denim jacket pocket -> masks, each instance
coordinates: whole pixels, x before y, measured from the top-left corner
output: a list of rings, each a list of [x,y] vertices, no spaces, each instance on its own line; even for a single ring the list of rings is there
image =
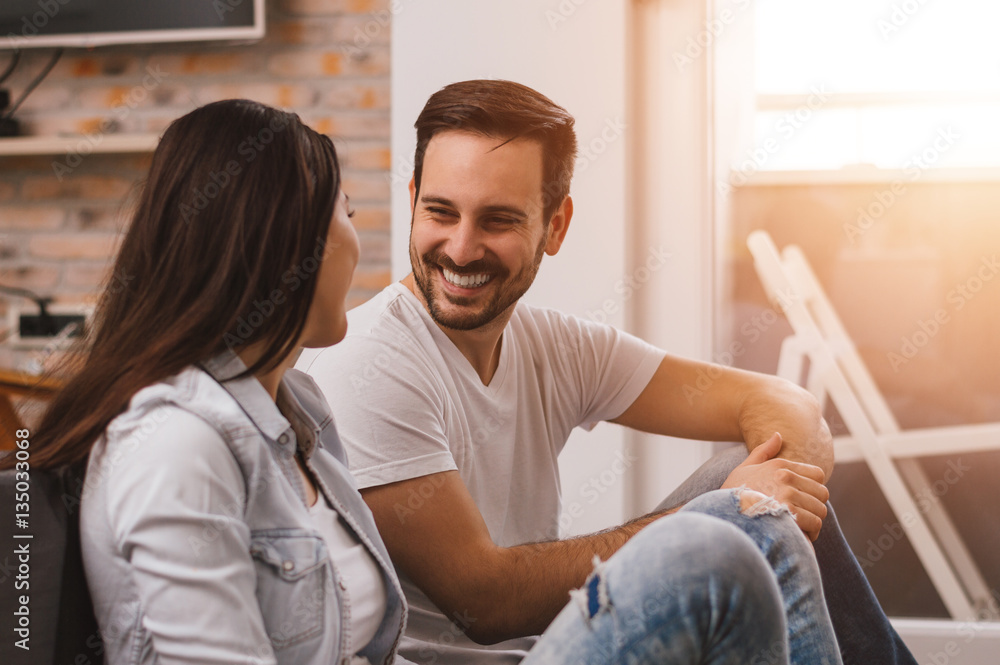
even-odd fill
[[[254,560],[258,583],[256,593],[263,617],[266,631],[275,649],[289,647],[322,634],[325,627],[325,607],[331,592],[329,559],[324,542],[319,535],[303,529],[275,529],[251,533],[250,552]]]

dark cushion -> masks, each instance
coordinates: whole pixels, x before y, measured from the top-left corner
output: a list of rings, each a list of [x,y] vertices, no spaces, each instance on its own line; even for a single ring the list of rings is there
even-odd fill
[[[79,503],[83,475],[80,468],[66,468],[56,472],[30,472],[28,528],[21,528],[14,513],[18,481],[14,470],[0,471],[0,636],[0,663],[42,665],[98,665],[103,663],[103,650],[82,565],[79,534]],[[20,620],[14,613],[20,610],[23,595],[28,599],[28,650],[18,647],[22,637],[14,632]],[[22,563],[20,549],[27,545],[27,562]],[[22,566],[27,565],[26,576]]]

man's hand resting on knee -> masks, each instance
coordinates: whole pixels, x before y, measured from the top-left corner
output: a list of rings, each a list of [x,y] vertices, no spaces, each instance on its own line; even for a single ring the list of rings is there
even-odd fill
[[[781,449],[782,441],[780,434],[776,432],[772,437],[752,450],[746,460],[734,469],[721,488],[748,487],[775,499],[789,508],[803,532],[813,541],[818,537],[823,521],[827,514],[826,502],[829,498],[829,492],[823,483],[826,474],[818,466],[776,457]]]

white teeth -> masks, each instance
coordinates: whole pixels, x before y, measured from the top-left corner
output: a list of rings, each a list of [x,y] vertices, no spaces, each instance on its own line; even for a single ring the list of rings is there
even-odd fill
[[[466,288],[473,288],[481,286],[490,280],[491,276],[487,274],[469,275],[459,275],[446,269],[441,269],[445,278],[449,283]]]

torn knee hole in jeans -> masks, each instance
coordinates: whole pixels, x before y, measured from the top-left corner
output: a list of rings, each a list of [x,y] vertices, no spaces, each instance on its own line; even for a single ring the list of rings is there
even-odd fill
[[[747,517],[756,517],[766,515],[778,515],[785,514],[797,519],[786,504],[780,502],[773,497],[745,487],[736,488],[736,493],[740,500],[740,512]]]
[[[570,591],[571,600],[581,609],[585,619],[589,621],[602,612],[611,610],[611,602],[607,587],[607,583],[604,573],[606,562],[602,562],[599,556],[595,555],[593,559],[593,570],[586,580],[582,588]]]

